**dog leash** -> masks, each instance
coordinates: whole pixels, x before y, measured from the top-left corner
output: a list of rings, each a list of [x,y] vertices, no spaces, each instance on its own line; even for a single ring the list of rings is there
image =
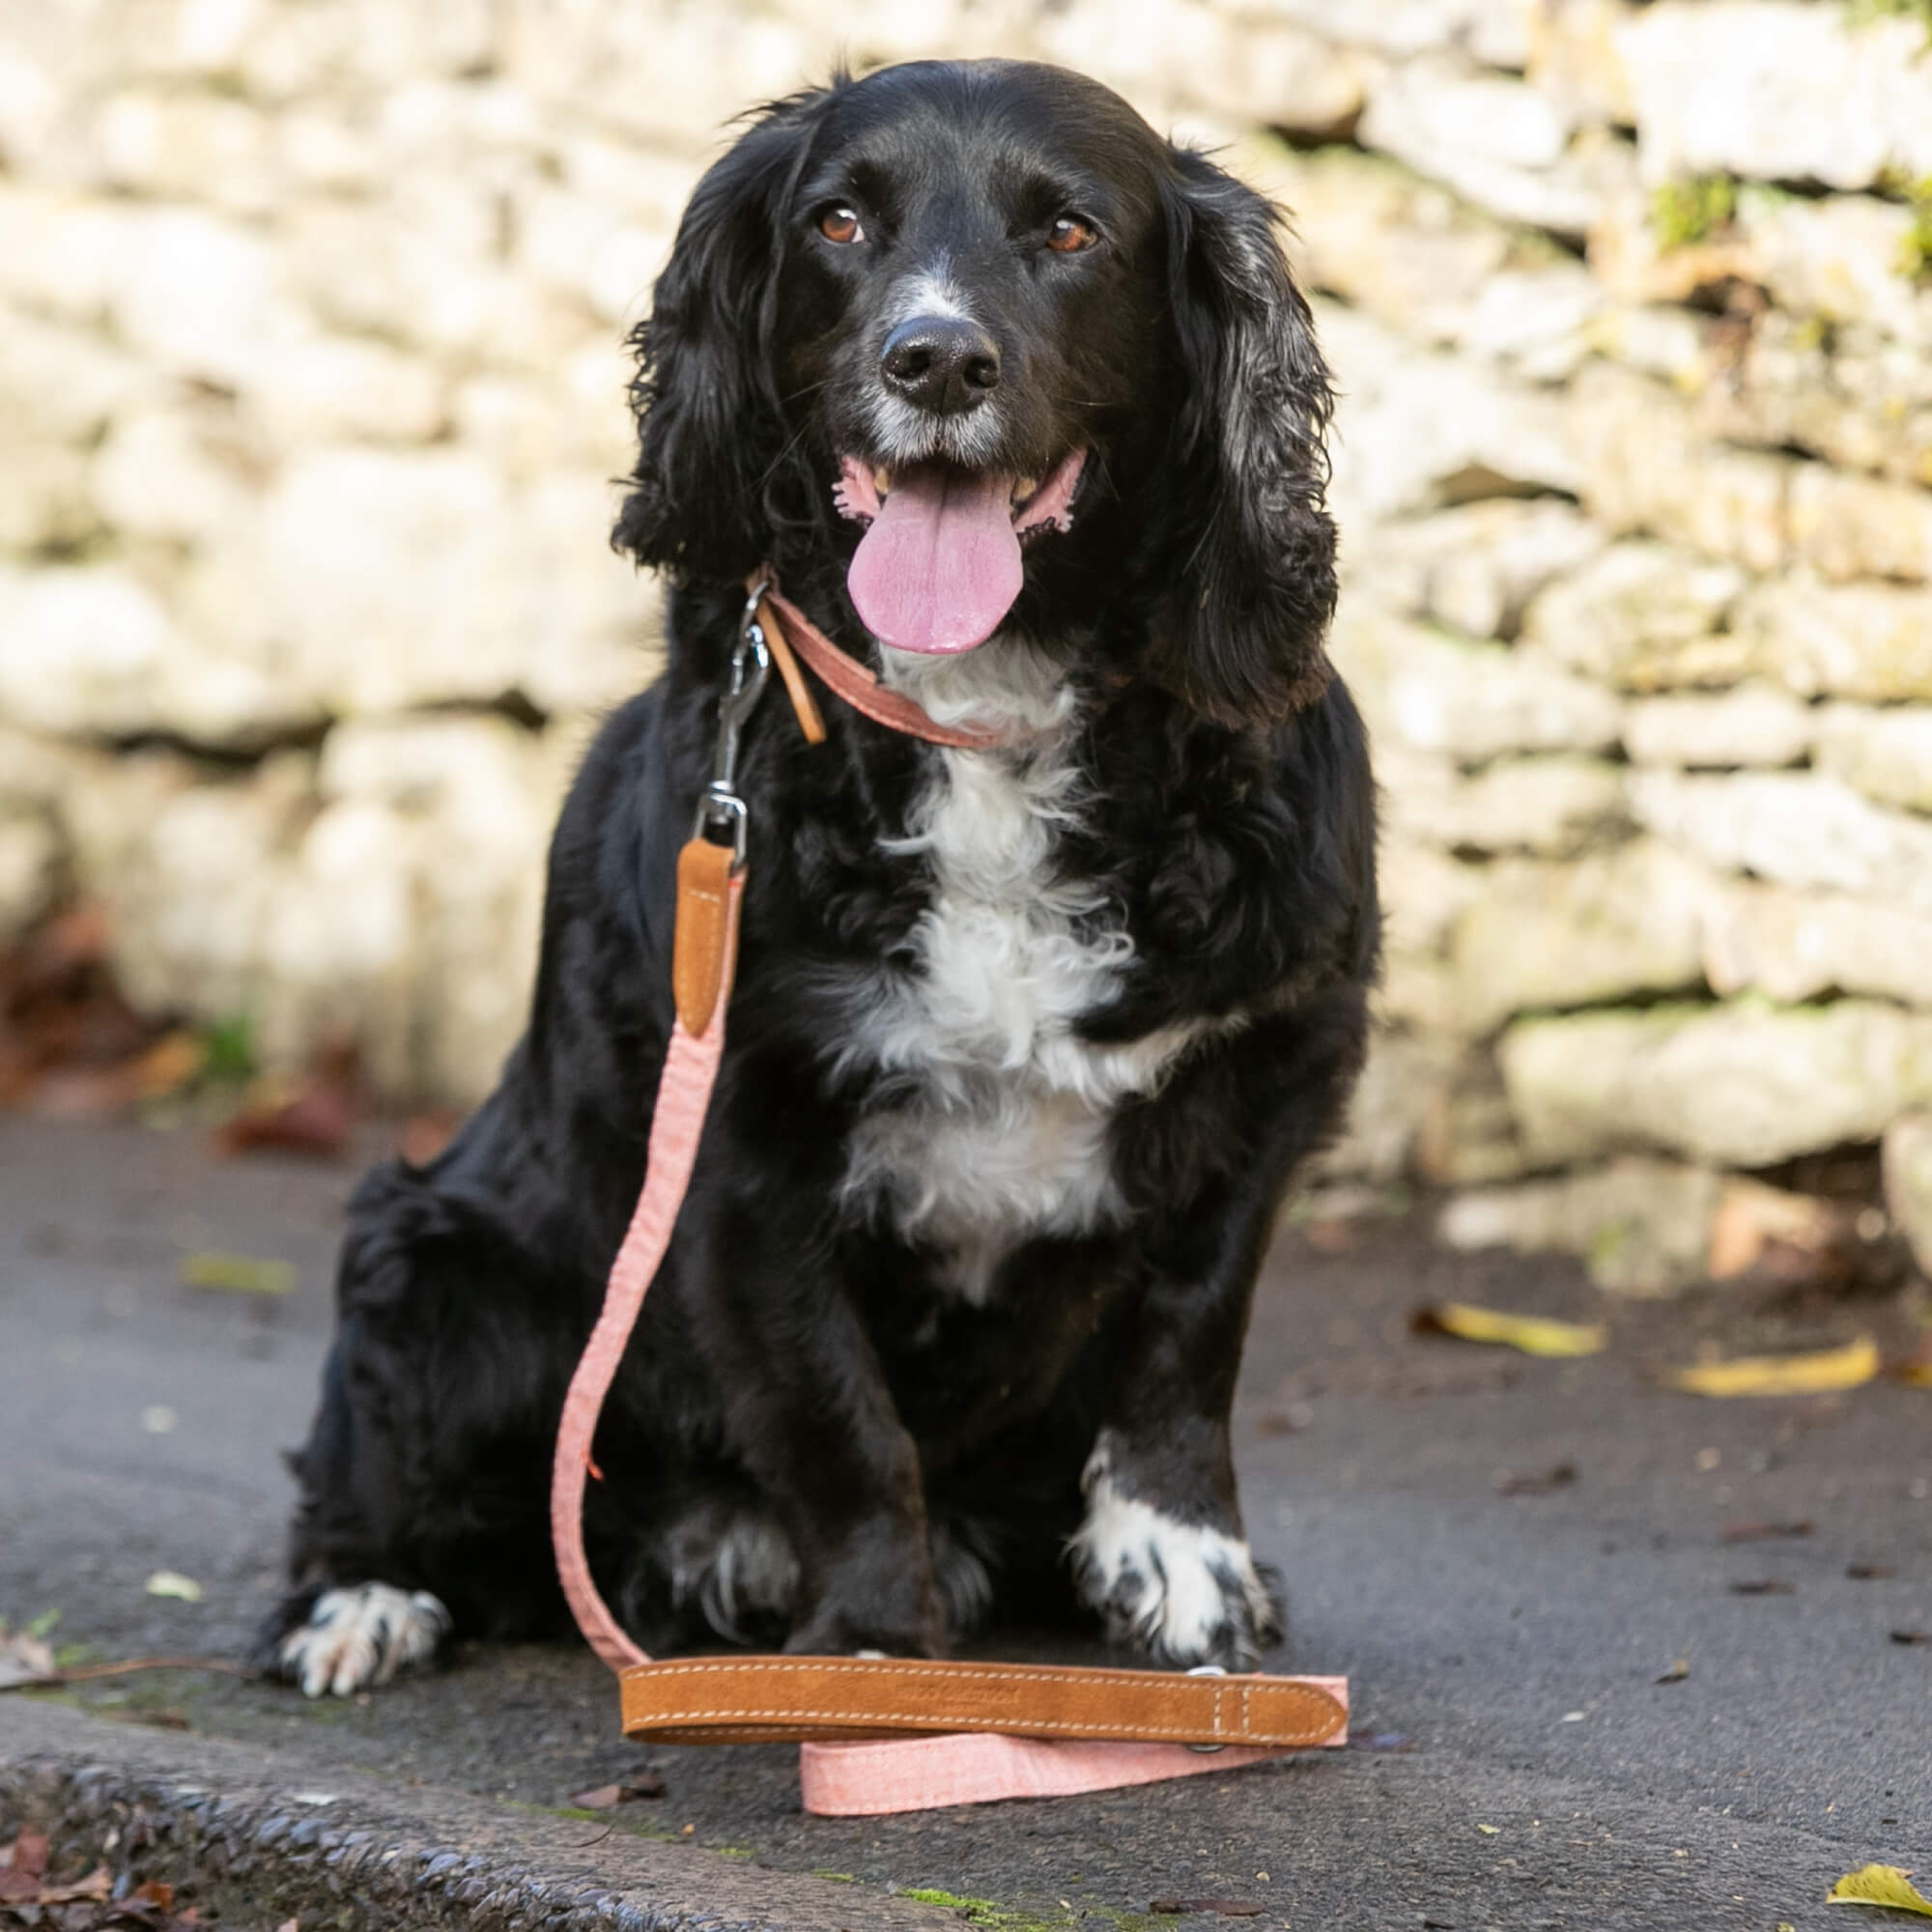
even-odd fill
[[[678,861],[672,980],[676,1013],[651,1125],[644,1184],[610,1274],[603,1308],[567,1391],[553,1466],[552,1532],[560,1581],[581,1632],[619,1679],[623,1731],[673,1743],[798,1741],[804,1808],[819,1815],[868,1815],[1018,1797],[1072,1795],[1228,1769],[1346,1740],[1347,1679],[851,1657],[729,1656],[653,1662],[617,1624],[591,1579],[582,1540],[582,1502],[598,1418],[687,1193],[722,1053],[737,952],[750,814],[734,784],[740,738],[776,662],[808,742],[824,742],[825,725],[796,660],[802,657],[832,692],[879,724],[941,745],[983,750],[1000,741],[993,731],[942,725],[842,651],[779,593],[768,569],[748,580],[748,597],[720,715],[714,771]]]

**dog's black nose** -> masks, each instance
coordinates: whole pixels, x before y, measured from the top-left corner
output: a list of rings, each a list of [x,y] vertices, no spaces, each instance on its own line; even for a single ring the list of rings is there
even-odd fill
[[[895,327],[885,342],[881,359],[882,375],[889,387],[918,407],[941,414],[965,412],[979,406],[1000,384],[1000,352],[992,338],[977,325],[962,317],[916,317]]]

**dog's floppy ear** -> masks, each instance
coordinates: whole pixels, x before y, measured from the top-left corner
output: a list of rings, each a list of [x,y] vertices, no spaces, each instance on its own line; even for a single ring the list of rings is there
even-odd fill
[[[1154,669],[1203,714],[1231,725],[1276,720],[1321,696],[1332,674],[1321,644],[1336,598],[1334,527],[1324,506],[1327,467],[1323,439],[1333,400],[1306,303],[1291,279],[1267,201],[1195,153],[1176,149],[1166,193],[1170,293],[1181,388],[1180,412],[1157,492],[1175,525],[1161,563],[1167,588],[1156,620]]]
[[[685,210],[668,264],[655,284],[652,313],[631,334],[639,364],[629,393],[639,423],[639,454],[611,541],[641,564],[658,566],[683,582],[733,582],[757,566],[771,544],[767,495],[775,487],[785,441],[772,371],[773,314],[786,207],[828,89],[803,93],[772,104],[703,176]]]

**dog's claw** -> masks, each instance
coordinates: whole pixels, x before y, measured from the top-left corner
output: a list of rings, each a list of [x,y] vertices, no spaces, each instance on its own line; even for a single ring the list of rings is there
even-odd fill
[[[449,1613],[438,1598],[426,1591],[408,1592],[387,1584],[374,1582],[327,1590],[317,1598],[306,1621],[284,1636],[278,1651],[279,1666],[311,1699],[329,1694],[342,1696],[390,1681],[399,1670],[430,1662],[452,1626]]]

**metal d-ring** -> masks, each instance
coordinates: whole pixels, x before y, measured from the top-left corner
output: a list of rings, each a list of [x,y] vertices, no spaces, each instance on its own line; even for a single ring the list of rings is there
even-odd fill
[[[1190,1668],[1185,1674],[1191,1677],[1203,1677],[1209,1676],[1226,1677],[1228,1673],[1225,1667],[1217,1664],[1205,1664]],[[1223,1750],[1228,1747],[1219,1743],[1206,1744],[1196,1743],[1187,1745],[1186,1749],[1199,1754],[1213,1754]]]

